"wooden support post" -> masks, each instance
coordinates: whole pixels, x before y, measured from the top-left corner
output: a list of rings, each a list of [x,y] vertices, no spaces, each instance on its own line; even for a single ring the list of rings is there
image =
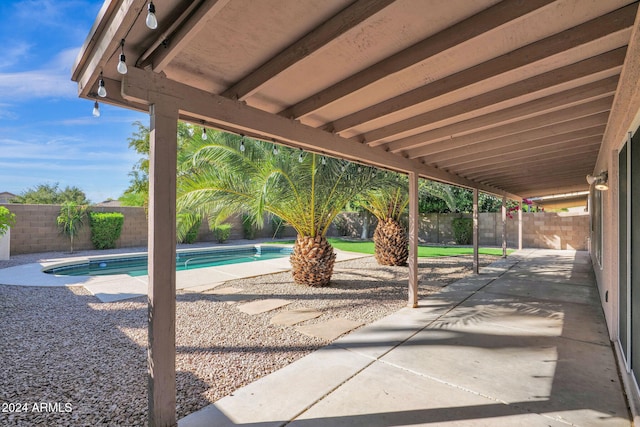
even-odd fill
[[[419,222],[418,199],[418,192],[419,178],[418,174],[410,171],[409,176],[409,257],[408,261],[409,269],[409,279],[408,306],[414,308],[418,307],[418,240]]]
[[[148,246],[149,253],[148,322],[148,422],[150,427],[177,426],[176,415],[175,328],[176,310],[176,278],[175,267],[176,245],[176,182],[177,130],[178,110],[169,99],[167,102],[158,102],[150,106],[149,199]]]
[[[473,256],[473,274],[479,274],[479,223],[478,204],[478,200],[479,192],[478,188],[474,188],[473,191]]]
[[[501,211],[502,225],[502,257],[505,258],[507,257],[507,217],[506,196],[503,196],[502,201]]]
[[[523,214],[522,210],[523,206],[522,201],[521,199],[519,203],[518,216],[518,250],[522,250],[523,246]]]

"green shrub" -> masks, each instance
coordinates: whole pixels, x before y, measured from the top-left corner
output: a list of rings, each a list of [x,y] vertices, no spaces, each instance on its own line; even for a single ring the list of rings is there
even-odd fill
[[[91,232],[91,241],[96,249],[110,249],[115,248],[115,243],[120,236],[124,221],[124,214],[117,212],[110,213],[96,212],[90,212],[89,216]]]
[[[251,240],[255,239],[257,230],[250,216],[243,214],[242,219],[243,235],[245,239]]]
[[[0,206],[0,237],[4,235],[11,226],[15,225],[15,214],[11,212],[4,206]]]
[[[201,225],[202,221],[201,219],[198,219],[192,226],[186,234],[182,240],[181,243],[193,244],[197,239],[199,230]]]
[[[472,218],[455,218],[452,222],[452,226],[454,238],[457,244],[464,245],[471,244],[473,237],[473,222]]]
[[[285,226],[284,221],[283,219],[275,215],[274,214],[271,218],[271,224],[273,236],[273,238],[281,238],[285,230]]]
[[[231,234],[231,224],[221,224],[215,227],[214,227],[212,231],[213,231],[214,235],[219,243],[223,243],[228,240]]]

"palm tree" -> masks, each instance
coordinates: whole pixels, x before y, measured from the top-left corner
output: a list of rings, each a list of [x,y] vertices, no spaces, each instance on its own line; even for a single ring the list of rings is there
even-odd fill
[[[375,257],[380,265],[402,266],[406,264],[408,257],[408,236],[405,229],[401,224],[400,220],[409,202],[406,182],[390,180],[382,181],[379,186],[364,193],[364,207],[370,211],[378,220],[374,235]]]
[[[293,279],[296,283],[312,286],[329,286],[335,260],[335,253],[325,236],[333,220],[348,202],[369,185],[375,173],[371,168],[353,165],[343,161],[297,150],[217,132],[210,132],[206,142],[197,134],[183,147],[178,180],[178,211],[208,218],[211,225],[222,222],[233,213],[244,213],[259,227],[263,226],[265,213],[271,213],[281,218],[296,230],[297,236],[291,257]],[[179,225],[179,234],[190,225],[188,221]],[[188,219],[191,215],[183,215],[179,218]]]
[[[87,216],[87,205],[78,205],[74,202],[65,202],[62,206],[58,217],[57,218],[57,223],[62,233],[66,235],[70,238],[70,254],[74,251],[73,245],[75,236],[79,234],[80,230],[83,226]]]

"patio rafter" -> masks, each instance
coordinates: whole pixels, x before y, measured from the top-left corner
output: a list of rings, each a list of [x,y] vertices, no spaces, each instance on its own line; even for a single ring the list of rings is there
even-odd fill
[[[362,124],[416,105],[489,79],[494,78],[507,72],[513,71],[537,61],[547,60],[554,55],[566,54],[569,50],[578,48],[582,45],[603,38],[616,36],[617,32],[624,31],[629,32],[634,22],[633,15],[628,11],[635,6],[628,6],[562,32],[507,53],[503,55],[423,86],[389,99],[336,120],[326,125],[327,128],[339,133]],[[375,140],[367,136],[366,140]],[[620,42],[614,41],[618,46]]]
[[[397,0],[369,0],[365,2],[357,2],[353,3],[292,44],[280,53],[223,92],[222,96],[234,99],[243,100],[254,93],[264,84],[282,72],[328,44],[338,37],[374,15]]]
[[[508,0],[497,4],[407,48],[398,53],[375,64],[284,110],[279,113],[285,117],[300,118],[320,109],[329,104],[336,101],[377,81],[391,76],[470,39],[521,17],[536,9],[543,7],[551,2],[550,0],[532,0],[525,3],[520,3],[518,8],[513,7],[514,1]]]
[[[369,143],[381,140],[389,141],[402,136],[406,136],[405,133],[415,133],[422,128],[449,118],[520,97],[529,96],[535,92],[542,91],[551,87],[566,84],[578,86],[582,78],[593,79],[594,74],[602,78],[619,74],[626,52],[626,47],[621,47],[600,55],[510,84],[479,95],[384,126],[352,137],[352,139]]]
[[[595,100],[586,103],[507,124],[437,142],[412,150],[406,150],[406,155],[410,158],[427,157],[430,164],[439,164],[444,160],[457,159],[457,155],[453,154],[450,150],[461,146],[480,144],[496,139],[512,136],[516,138],[521,134],[552,126],[575,121],[582,118],[591,117],[591,119],[578,121],[586,127],[590,127],[596,124],[600,119],[605,125],[608,114],[611,104],[613,97],[609,97]]]
[[[453,136],[475,130],[482,130],[489,127],[498,126],[503,123],[510,123],[550,111],[555,111],[614,94],[618,83],[618,76],[613,76],[605,79],[523,103],[515,106],[499,110],[470,119],[437,128],[387,143],[368,143],[372,146],[381,145],[395,153],[414,148],[426,144],[453,137]]]

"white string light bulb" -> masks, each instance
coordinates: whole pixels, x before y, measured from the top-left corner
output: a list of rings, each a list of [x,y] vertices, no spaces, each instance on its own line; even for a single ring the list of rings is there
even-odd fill
[[[277,146],[274,142],[273,147],[273,151],[272,149],[273,155],[278,155],[279,151]]]
[[[102,77],[102,72],[99,81],[98,91],[97,92],[98,96],[103,97],[103,98],[107,96],[107,91],[106,91],[104,79]]]
[[[146,24],[149,29],[156,29],[158,25],[158,23],[157,19],[155,15],[155,7],[152,1],[148,3],[148,13],[146,19]]]
[[[240,148],[240,152],[243,152],[244,153],[246,148],[245,147],[244,142],[244,138],[242,138],[241,141]]]
[[[117,72],[123,75],[127,74],[127,69],[126,60],[124,52],[124,44],[125,40],[123,38],[121,41],[121,52],[119,57],[119,61],[117,65]]]
[[[202,129],[202,133],[201,138],[203,140],[207,140],[208,136],[207,133],[206,128],[203,127]]]
[[[99,105],[97,101],[95,101],[94,104],[94,106],[92,114],[95,117],[100,117],[100,114]]]
[[[303,152],[301,148],[300,150],[300,154],[298,158],[298,160],[301,164],[302,163],[304,159],[303,158]]]

